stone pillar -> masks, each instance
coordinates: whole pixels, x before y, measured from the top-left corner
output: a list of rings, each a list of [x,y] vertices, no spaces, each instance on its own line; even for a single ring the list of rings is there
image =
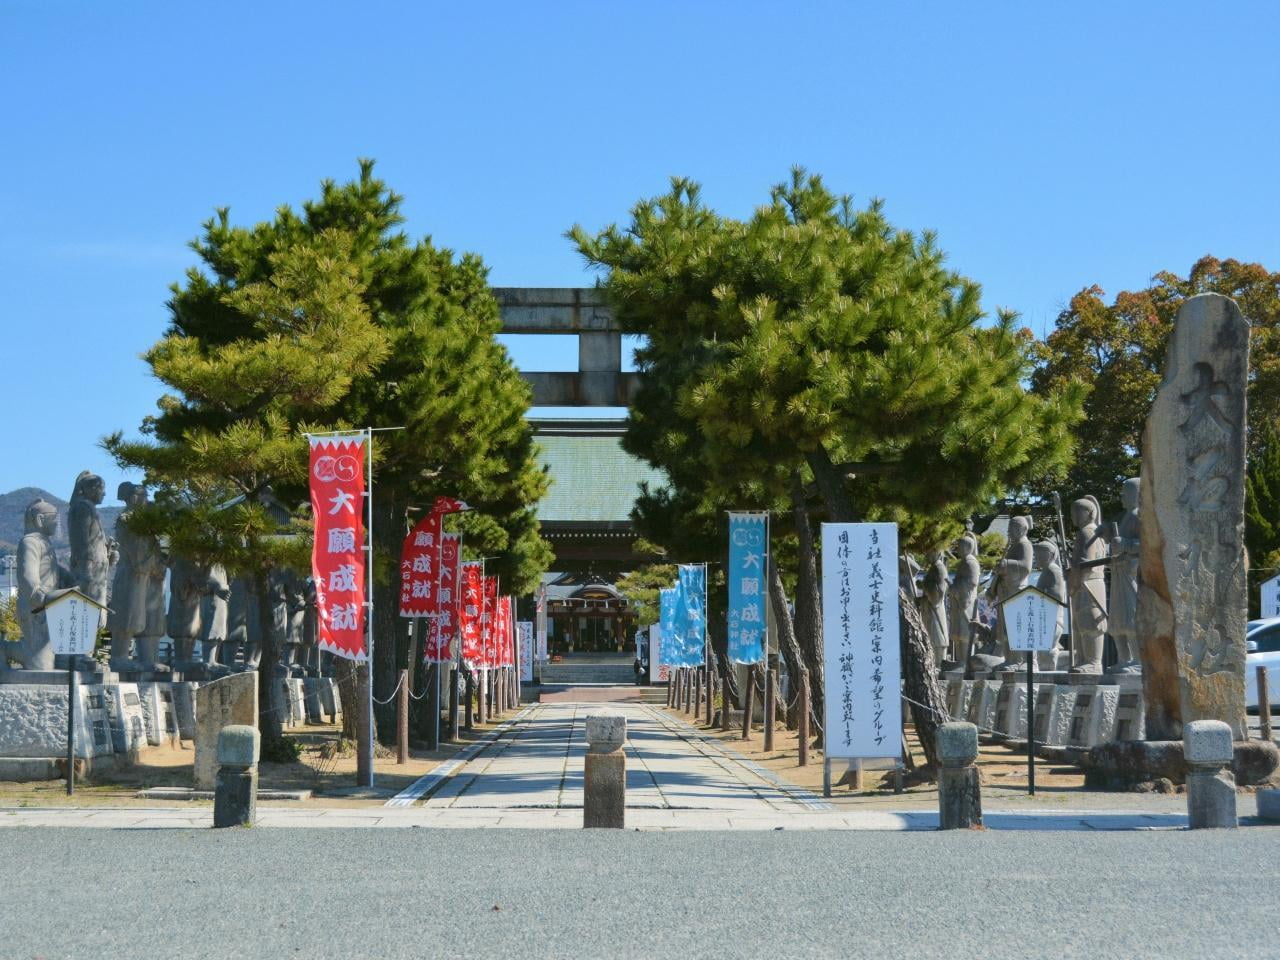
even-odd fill
[[[626,737],[626,719],[622,714],[612,711],[604,711],[586,716],[585,727],[588,749],[585,759],[584,784],[584,828],[623,828],[625,824],[625,757],[622,747]]]
[[[1236,784],[1231,768],[1233,757],[1232,728],[1225,722],[1214,720],[1198,720],[1186,723],[1183,728],[1184,755],[1187,767],[1186,783],[1189,825],[1191,829],[1208,828],[1237,828]]]
[[[1244,690],[1247,564],[1244,549],[1244,487],[1250,328],[1234,301],[1217,294],[1204,294],[1188,299],[1178,312],[1166,355],[1165,370],[1143,433],[1139,515],[1140,549],[1137,623],[1146,710],[1146,737],[1151,740],[1181,739],[1185,722],[1219,719],[1228,723],[1236,740],[1246,738]]]
[[[256,816],[257,768],[260,742],[257,728],[247,725],[230,725],[223,728],[218,736],[217,749],[218,768],[214,802],[214,827],[253,826]]]
[[[978,753],[978,731],[974,724],[962,722],[948,722],[939,726],[937,732],[937,750],[942,766],[939,777],[940,830],[981,828],[982,824],[981,796],[979,773],[974,763]]]

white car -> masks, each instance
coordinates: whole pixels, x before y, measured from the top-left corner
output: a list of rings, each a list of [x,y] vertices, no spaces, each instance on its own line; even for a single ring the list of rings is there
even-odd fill
[[[1271,710],[1275,714],[1280,708],[1280,617],[1249,621],[1246,633],[1246,648],[1247,652],[1245,681],[1246,707],[1255,711],[1258,705],[1256,667],[1265,665],[1268,669],[1267,684]]]

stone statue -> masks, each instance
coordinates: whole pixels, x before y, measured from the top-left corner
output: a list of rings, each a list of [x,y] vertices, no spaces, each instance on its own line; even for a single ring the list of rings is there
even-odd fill
[[[941,552],[933,552],[923,580],[923,595],[920,606],[934,656],[934,666],[939,668],[949,655],[949,640],[946,604],[949,585],[949,573]]]
[[[1065,605],[1067,601],[1066,580],[1060,563],[1058,546],[1053,541],[1042,541],[1034,545],[1034,557],[1036,565],[1040,572],[1035,585],[1041,591],[1058,600],[1064,606],[1059,608],[1056,620],[1054,634],[1054,648],[1049,651],[1041,651],[1037,653],[1037,668],[1046,671],[1052,671],[1057,669],[1058,642],[1065,631]]]
[[[1073,673],[1097,674],[1102,672],[1103,641],[1107,630],[1107,601],[1104,569],[1108,556],[1108,546],[1101,527],[1101,511],[1097,500],[1090,496],[1075,501],[1071,508],[1072,518],[1077,530],[1067,577],[1071,611],[1071,625],[1074,659]]]
[[[255,670],[261,659],[261,630],[258,597],[251,583],[243,577],[236,577],[231,584],[228,602],[228,625],[227,640],[223,646],[225,653],[223,660],[224,664],[238,670]]]
[[[972,622],[978,614],[976,610],[981,571],[977,557],[978,541],[972,533],[967,532],[956,541],[955,548],[959,561],[948,596],[949,606],[949,635],[955,647],[956,656],[965,663],[970,655],[970,642],[972,638]]]
[[[27,507],[24,517],[24,534],[19,543],[17,553],[17,611],[22,638],[18,648],[18,656],[24,669],[35,670],[53,670],[54,655],[45,614],[42,609],[50,592],[76,585],[71,573],[58,563],[50,538],[57,532],[58,518],[56,506],[38,498]]]
[[[174,662],[188,664],[193,661],[195,640],[201,635],[202,625],[201,605],[208,575],[205,566],[178,554],[172,554],[169,565],[169,603],[166,621],[167,633],[174,643]]]
[[[133,512],[147,503],[145,486],[126,481],[119,485],[117,497],[127,505],[116,524],[119,556],[113,585],[111,613],[107,621],[112,634],[111,659],[125,669],[138,668],[130,659],[131,645],[136,639],[138,659],[143,668],[155,668],[159,640],[165,629],[165,613],[163,603],[163,586],[166,568],[163,554],[155,537],[130,531],[129,520]]]
[[[1138,570],[1140,555],[1139,507],[1140,478],[1132,478],[1125,481],[1121,489],[1121,499],[1125,512],[1119,522],[1117,532],[1111,544],[1111,578],[1108,614],[1110,633],[1116,644],[1119,659],[1112,673],[1141,673],[1137,631]]]
[[[202,659],[208,664],[220,664],[221,646],[228,636],[228,600],[230,596],[230,589],[225,568],[219,564],[213,564],[208,567],[208,574],[202,591],[201,604],[201,627]]]
[[[1000,669],[1019,669],[1022,665],[1010,651],[1004,615],[999,603],[1010,597],[1027,584],[1033,567],[1033,549],[1028,536],[1032,519],[1028,516],[1014,516],[1009,523],[1009,538],[1003,559],[996,565],[987,594],[996,601],[997,618],[995,636],[997,654],[1005,659]]]
[[[88,471],[82,471],[76,479],[68,512],[67,522],[70,545],[70,572],[76,587],[87,596],[103,606],[99,627],[105,626],[105,608],[109,605],[110,567],[114,560],[115,543],[106,537],[97,508],[105,497],[105,485],[102,478]]]

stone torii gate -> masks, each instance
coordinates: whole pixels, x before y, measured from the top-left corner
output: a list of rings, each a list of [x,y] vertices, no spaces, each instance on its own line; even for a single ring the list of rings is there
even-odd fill
[[[615,324],[602,290],[595,288],[527,288],[503,287],[493,289],[501,310],[502,334],[577,334],[579,343],[578,372],[521,372],[524,379],[532,385],[534,406],[603,407],[624,407],[629,405],[639,387],[638,374],[621,372],[621,332]]]

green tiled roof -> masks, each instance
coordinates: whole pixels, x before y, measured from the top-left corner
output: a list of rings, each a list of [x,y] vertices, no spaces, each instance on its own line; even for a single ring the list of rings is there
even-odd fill
[[[538,520],[543,521],[581,521],[616,522],[629,520],[631,510],[640,491],[640,484],[646,482],[653,488],[666,484],[663,474],[622,450],[619,429],[593,429],[584,425],[578,432],[556,428],[551,434],[538,430],[539,461],[548,467],[551,483],[549,491],[538,507]]]

